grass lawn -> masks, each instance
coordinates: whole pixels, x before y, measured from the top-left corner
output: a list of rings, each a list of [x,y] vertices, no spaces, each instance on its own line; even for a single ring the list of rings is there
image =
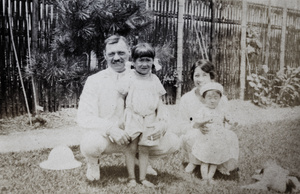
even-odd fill
[[[155,184],[157,188],[146,188],[140,185],[134,188],[126,188],[126,181],[127,173],[123,155],[103,155],[101,158],[101,181],[89,182],[85,179],[86,166],[84,159],[79,150],[78,146],[72,147],[75,158],[83,163],[82,167],[71,170],[56,171],[44,170],[39,167],[39,163],[47,159],[50,149],[26,152],[10,153],[0,154],[0,193],[140,193],[230,193],[274,193],[274,191],[267,191],[241,190],[240,186],[252,183],[251,177],[256,169],[260,168],[263,163],[269,159],[274,159],[282,167],[289,170],[292,175],[299,176],[300,168],[299,166],[300,162],[300,119],[294,119],[272,122],[260,122],[253,125],[249,124],[237,127],[233,129],[238,136],[240,145],[239,171],[233,171],[230,176],[224,176],[218,173],[215,177],[217,184],[208,186],[201,184],[200,179],[199,168],[191,175],[184,172],[184,166],[186,163],[181,152],[171,155],[171,156],[154,161],[153,166],[158,172],[158,176],[148,176],[147,178]]]

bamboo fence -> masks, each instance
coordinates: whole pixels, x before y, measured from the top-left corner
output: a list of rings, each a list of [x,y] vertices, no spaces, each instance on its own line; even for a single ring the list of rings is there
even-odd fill
[[[182,94],[186,93],[194,86],[190,80],[189,71],[193,63],[198,60],[204,58],[197,37],[198,29],[202,35],[203,45],[207,49],[210,60],[216,65],[217,81],[224,85],[225,92],[229,99],[235,99],[240,98],[241,51],[242,53],[241,45],[242,1],[226,0],[185,0],[184,11],[183,43]],[[282,32],[284,8],[280,7],[270,7],[270,13],[268,16],[269,5],[253,4],[247,4],[246,23],[247,31],[252,30],[258,34],[258,39],[262,43],[262,47],[256,55],[249,56],[249,61],[246,65],[246,76],[249,72],[254,72],[257,67],[267,61],[270,76],[274,75],[280,68]],[[154,24],[155,22],[154,32],[151,32],[151,36],[156,38],[144,39],[154,44],[158,42],[162,43],[170,41],[172,43],[176,42],[177,34],[177,28],[178,0],[147,0],[148,7],[155,12]],[[299,57],[300,11],[296,10],[287,9],[286,30],[284,58],[284,66],[299,67]],[[166,70],[175,70],[174,65],[175,61],[170,61],[170,64],[166,65]],[[170,44],[174,46],[173,51],[175,58],[177,58],[177,44]],[[247,99],[247,86],[246,84],[245,98]],[[172,99],[175,99],[174,93]]]
[[[182,76],[181,95],[193,88],[189,73],[192,64],[204,56],[200,44],[206,49],[209,59],[216,65],[217,81],[224,85],[225,92],[229,99],[240,98],[241,42],[242,0],[185,0],[183,8],[183,30],[182,65]],[[56,19],[54,6],[49,1],[39,0],[37,6],[38,14],[33,15],[33,0],[3,0],[0,4],[0,98],[0,118],[11,117],[26,114],[25,101],[23,95],[15,59],[9,34],[8,17],[8,1],[11,1],[11,12],[13,16],[12,29],[20,67],[24,68],[27,63],[26,58],[28,51],[27,37],[26,33],[27,27],[31,35],[30,39],[31,45],[36,45],[39,51],[49,51]],[[246,18],[247,32],[250,28],[258,34],[262,47],[256,55],[249,56],[249,63],[245,64],[246,73],[253,72],[257,66],[267,61],[270,72],[270,76],[275,74],[280,68],[281,55],[284,54],[284,66],[298,67],[300,59],[300,10],[287,9],[286,18],[285,49],[283,53],[281,45],[282,38],[284,7],[270,7],[266,5],[252,4],[247,3],[247,20]],[[173,57],[162,69],[158,74],[161,79],[168,73],[177,70],[177,63],[178,14],[178,0],[146,0],[148,8],[154,11],[153,31],[139,35],[139,41],[146,41],[156,45],[170,44]],[[45,88],[37,81],[37,86],[41,92],[37,94],[40,105],[44,107],[46,111],[56,111],[63,107],[77,107],[79,93],[59,103],[53,94],[56,89]],[[175,104],[176,88],[171,84],[165,84],[168,93],[164,99],[166,104]],[[32,83],[25,80],[24,85],[31,109],[33,108]],[[25,6],[29,6],[27,16]],[[34,17],[36,16],[37,22],[32,22]],[[37,42],[32,42],[37,36]],[[28,16],[28,22],[25,21]]]

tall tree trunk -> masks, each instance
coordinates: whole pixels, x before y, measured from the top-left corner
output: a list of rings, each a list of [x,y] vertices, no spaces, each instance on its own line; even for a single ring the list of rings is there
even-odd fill
[[[283,11],[282,28],[281,38],[280,55],[280,69],[281,71],[284,67],[285,51],[285,47],[286,31],[287,15],[287,3],[284,3]]]
[[[179,103],[181,97],[182,89],[182,79],[183,61],[183,33],[184,21],[183,17],[184,7],[184,0],[179,0],[178,3],[178,20],[177,39],[177,67],[178,79],[180,82],[178,85],[176,93],[176,103]]]
[[[245,0],[243,0],[242,5],[242,13],[241,32],[241,55],[240,74],[240,99],[243,100],[244,100],[245,96],[245,87],[246,81],[245,83],[246,77],[246,53],[247,55],[246,48],[246,37],[247,19],[247,1]]]

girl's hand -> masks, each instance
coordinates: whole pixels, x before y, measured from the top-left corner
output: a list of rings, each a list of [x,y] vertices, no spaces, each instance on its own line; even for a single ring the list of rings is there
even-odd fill
[[[200,131],[204,134],[207,134],[209,131],[208,127],[205,125],[210,124],[213,122],[212,119],[209,119],[209,120],[199,123],[198,122],[194,123],[193,128],[197,128],[201,130]]]
[[[201,128],[200,129],[201,133],[205,135],[206,134],[209,132],[209,128],[205,126]]]
[[[205,125],[210,124],[212,123],[212,119],[208,119],[210,120],[207,120],[203,122],[195,122],[193,126],[193,128],[198,128],[200,129],[208,126]]]
[[[238,124],[238,122],[235,122],[231,125],[234,127],[236,127]]]

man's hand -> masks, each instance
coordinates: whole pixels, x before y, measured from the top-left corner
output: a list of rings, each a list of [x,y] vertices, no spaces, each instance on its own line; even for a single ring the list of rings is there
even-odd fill
[[[154,130],[152,134],[148,135],[148,140],[154,140],[152,141],[159,139],[164,136],[167,130],[167,127],[165,122],[157,122],[150,125],[146,127],[149,128],[154,128]]]
[[[110,139],[113,143],[115,143],[119,145],[126,145],[130,143],[130,136],[123,130],[117,127],[113,127],[107,131],[107,134]]]

